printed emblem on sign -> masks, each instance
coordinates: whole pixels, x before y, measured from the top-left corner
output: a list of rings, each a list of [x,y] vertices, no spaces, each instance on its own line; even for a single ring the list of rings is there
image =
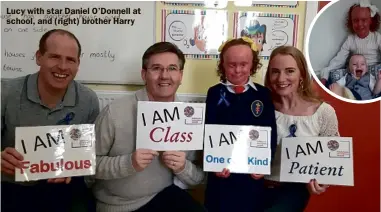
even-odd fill
[[[192,117],[194,114],[194,108],[190,106],[188,106],[184,108],[184,115],[187,117]]]
[[[92,136],[89,132],[88,134],[88,129],[86,129],[82,128],[83,132],[79,129],[75,128],[70,131],[70,138],[72,139],[71,144],[72,148],[82,148],[91,147],[92,145],[92,143],[90,139]],[[81,133],[85,132],[84,133],[84,134]]]
[[[262,102],[260,100],[256,100],[252,102],[251,106],[251,110],[253,114],[255,117],[259,117],[263,111],[264,106]]]
[[[257,140],[259,137],[259,132],[256,130],[250,130],[249,135],[250,139],[253,140]]]
[[[332,151],[336,151],[339,147],[339,143],[335,140],[330,140],[327,144],[328,148]]]
[[[81,135],[82,135],[80,130],[75,128],[70,131],[70,136],[72,140],[76,141],[80,139]]]
[[[185,124],[190,125],[199,125],[203,123],[203,115],[204,117],[203,109],[202,107],[192,106],[186,106],[184,109],[185,120]]]

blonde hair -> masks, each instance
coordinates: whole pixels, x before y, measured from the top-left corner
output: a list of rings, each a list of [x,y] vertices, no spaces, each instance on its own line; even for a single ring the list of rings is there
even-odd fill
[[[298,92],[300,96],[304,99],[308,101],[317,102],[321,102],[320,98],[314,90],[312,86],[313,82],[309,73],[308,74],[308,69],[306,60],[302,52],[298,49],[292,46],[281,46],[276,48],[275,48],[272,52],[270,56],[269,63],[265,77],[265,86],[271,90],[270,81],[270,65],[273,58],[278,55],[289,55],[293,57],[296,62],[297,66],[300,71],[301,76],[302,80],[299,86]],[[272,90],[272,95],[275,96],[277,95]]]

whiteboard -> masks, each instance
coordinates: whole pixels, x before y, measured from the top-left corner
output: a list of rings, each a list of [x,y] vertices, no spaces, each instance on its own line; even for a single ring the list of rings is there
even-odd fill
[[[79,40],[82,46],[81,62],[78,73],[75,79],[81,82],[107,84],[143,84],[140,73],[143,52],[155,42],[156,8],[155,2],[132,2],[128,1],[118,2],[68,2],[51,1],[47,2],[6,2],[2,1],[1,5],[2,9],[1,42],[2,58],[1,62],[3,79],[18,77],[37,72],[39,68],[35,62],[34,55],[38,48],[39,41],[44,32],[54,28],[66,29],[72,32]],[[82,9],[82,14],[69,14],[66,8],[75,9]],[[105,20],[110,24],[87,24],[83,22]],[[62,21],[71,19],[73,24],[64,26]],[[44,13],[37,14],[33,9],[38,6]],[[115,24],[114,20],[127,20],[123,23]],[[59,12],[61,8],[61,14],[50,14],[54,12]],[[18,19],[22,21],[17,23],[13,22]],[[13,12],[18,12],[18,14],[9,14]],[[114,14],[105,14],[112,11]],[[25,23],[29,20],[31,24]],[[45,23],[40,22],[45,19]]]

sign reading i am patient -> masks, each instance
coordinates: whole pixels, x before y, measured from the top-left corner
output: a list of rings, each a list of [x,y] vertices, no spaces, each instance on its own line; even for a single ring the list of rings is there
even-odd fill
[[[242,126],[234,125],[210,125],[205,125],[204,150],[204,171],[215,172],[221,172],[225,167],[233,173],[252,173],[270,175],[271,155],[271,127]]]
[[[203,149],[203,139],[205,115],[205,103],[166,102],[138,101],[137,120],[137,138],[136,149],[151,149],[157,151],[178,150],[182,151],[191,150],[199,150]]]
[[[352,138],[348,137],[293,137],[291,138],[283,138],[281,143],[282,147],[280,177],[280,181],[293,182],[302,182],[307,183],[312,179],[316,179],[321,184],[337,185],[354,186],[353,157]]]
[[[16,127],[15,134],[15,138],[16,142],[15,147],[18,152],[23,155],[24,159],[22,162],[23,169],[16,169],[16,181],[31,181],[43,179],[79,176],[94,175],[96,166],[95,141],[95,132],[93,124],[83,124],[81,125],[65,125],[49,126],[27,127]]]

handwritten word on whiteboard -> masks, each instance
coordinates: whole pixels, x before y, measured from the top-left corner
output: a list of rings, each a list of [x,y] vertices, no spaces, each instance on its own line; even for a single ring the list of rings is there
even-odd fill
[[[90,83],[139,84],[143,83],[140,76],[141,64],[141,58],[145,50],[155,42],[155,31],[154,27],[155,19],[155,2],[57,2],[52,1],[48,2],[6,2],[2,2],[2,23],[1,27],[2,43],[2,78],[12,78],[22,76],[36,72],[39,68],[35,61],[35,54],[38,49],[39,41],[42,35],[50,29],[66,29],[73,33],[79,40],[82,46],[81,63],[76,79]]]

